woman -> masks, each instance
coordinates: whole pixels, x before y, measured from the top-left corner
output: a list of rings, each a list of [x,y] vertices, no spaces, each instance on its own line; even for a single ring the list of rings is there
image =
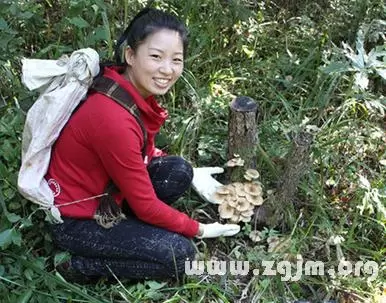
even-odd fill
[[[166,155],[154,146],[154,138],[167,117],[167,111],[159,106],[153,95],[164,95],[182,74],[184,58],[187,46],[187,33],[185,27],[174,16],[155,9],[145,9],[134,18],[119,41],[116,50],[118,55],[120,46],[126,39],[127,47],[124,52],[125,63],[119,66],[103,68],[103,76],[115,81],[130,95],[140,112],[140,117],[146,132],[145,136],[136,118],[123,107],[103,94],[92,92],[70,119],[55,144],[46,178],[55,196],[55,204],[59,207],[64,223],[52,226],[53,239],[57,246],[71,253],[71,259],[58,269],[72,279],[115,275],[121,277],[138,279],[147,278],[157,279],[182,276],[185,262],[193,259],[195,251],[189,238],[196,236],[211,237],[222,235],[232,235],[238,232],[239,227],[216,224],[202,224],[168,205],[177,200],[190,186],[193,176],[192,166],[180,157]],[[106,197],[106,184],[114,184],[119,190]],[[141,150],[145,145],[144,158]]]

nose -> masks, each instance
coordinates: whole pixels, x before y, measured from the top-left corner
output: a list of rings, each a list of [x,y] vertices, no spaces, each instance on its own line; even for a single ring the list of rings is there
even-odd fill
[[[164,74],[169,74],[173,73],[173,67],[172,62],[171,62],[168,60],[164,60],[161,65],[160,68],[160,72]]]

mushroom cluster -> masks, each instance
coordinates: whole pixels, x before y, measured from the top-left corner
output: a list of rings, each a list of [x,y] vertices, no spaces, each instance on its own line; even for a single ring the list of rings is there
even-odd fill
[[[259,173],[255,170],[249,168],[245,173],[244,178],[250,182],[243,182],[245,183],[237,182],[218,188],[214,195],[214,199],[220,204],[218,209],[221,218],[230,220],[230,221],[235,223],[240,222],[250,222],[253,215],[255,206],[260,206],[263,202],[263,193],[261,184],[255,181],[259,177]]]

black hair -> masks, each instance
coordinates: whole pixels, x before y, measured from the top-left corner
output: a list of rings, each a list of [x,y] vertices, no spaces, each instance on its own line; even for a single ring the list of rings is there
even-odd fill
[[[118,41],[115,50],[115,60],[118,65],[122,65],[121,53],[120,48],[124,41],[126,41],[127,45],[135,52],[140,44],[151,34],[162,29],[169,29],[178,32],[183,44],[183,51],[185,56],[188,45],[188,33],[184,24],[179,20],[175,16],[157,9],[149,8],[145,8],[138,13],[132,20]]]

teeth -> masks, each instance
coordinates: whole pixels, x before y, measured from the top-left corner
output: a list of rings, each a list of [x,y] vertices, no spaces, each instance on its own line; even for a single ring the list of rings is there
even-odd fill
[[[167,79],[155,79],[155,81],[161,83],[161,84],[165,84],[169,82],[169,80]]]

